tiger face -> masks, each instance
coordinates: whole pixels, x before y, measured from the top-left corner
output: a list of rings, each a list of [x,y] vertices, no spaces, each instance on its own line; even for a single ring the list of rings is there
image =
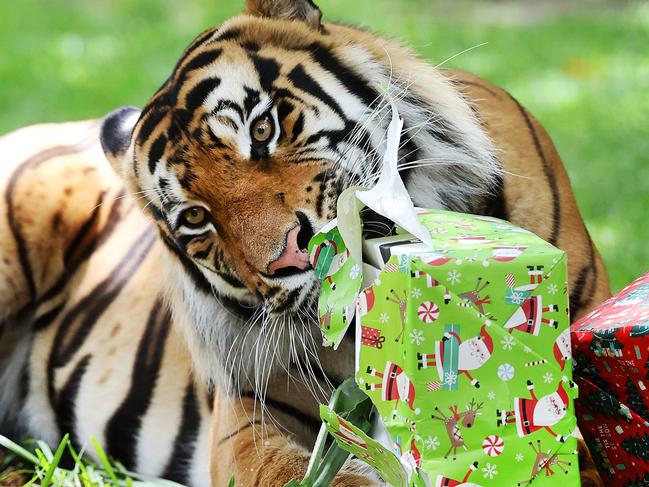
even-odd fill
[[[259,309],[274,316],[298,313],[313,304],[319,287],[308,260],[307,245],[313,234],[336,215],[336,198],[349,185],[373,183],[385,148],[385,135],[390,118],[388,97],[394,100],[405,120],[400,156],[404,177],[417,205],[468,210],[487,193],[499,173],[491,145],[467,104],[444,77],[397,44],[352,28],[320,23],[320,12],[310,0],[248,1],[248,12],[202,34],[187,48],[172,73],[142,111],[121,108],[103,122],[102,141],[105,152],[157,225],[162,239],[206,298],[239,305],[239,309]]]

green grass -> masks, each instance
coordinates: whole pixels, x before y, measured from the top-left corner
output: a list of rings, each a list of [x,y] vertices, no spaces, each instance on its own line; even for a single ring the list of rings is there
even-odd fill
[[[649,197],[649,5],[633,4],[605,10],[598,2],[583,0],[563,3],[576,10],[568,14],[535,18],[524,9],[494,10],[503,6],[497,2],[490,4],[424,0],[320,0],[326,19],[358,23],[412,44],[421,54],[437,63],[479,43],[488,43],[451,60],[445,65],[470,70],[505,87],[542,121],[556,142],[569,171],[580,207],[595,241],[604,256],[615,290],[649,269],[649,226],[646,222]],[[0,1],[2,55],[0,61],[0,133],[29,123],[98,117],[122,104],[142,105],[169,73],[182,49],[198,32],[240,11],[244,0],[48,0]]]
[[[111,461],[96,440],[92,437],[92,446],[96,456],[101,460],[98,464],[88,459],[83,451],[77,452],[72,446],[66,433],[53,453],[47,444],[39,440],[30,440],[21,445],[0,434],[0,447],[4,448],[8,453],[0,463],[0,485],[17,485],[22,481],[25,486],[38,485],[42,487],[57,486],[77,486],[92,487],[115,486],[138,487],[183,487],[182,485],[171,481],[151,478],[126,471],[120,463]],[[71,468],[62,467],[62,460],[67,454],[71,460]]]

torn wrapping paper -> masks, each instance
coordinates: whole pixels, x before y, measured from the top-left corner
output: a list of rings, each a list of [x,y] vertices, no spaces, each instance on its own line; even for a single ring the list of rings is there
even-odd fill
[[[632,283],[572,326],[572,337],[576,362],[575,379],[584,393],[576,405],[581,430],[604,481],[612,487],[630,487],[649,484],[649,273]]]
[[[338,220],[312,240],[309,249],[314,269],[320,265],[318,256],[335,242],[340,251],[330,260],[338,263],[325,272],[319,307],[325,342],[337,346],[355,316],[357,359],[356,381],[372,400],[390,436],[384,448],[397,458],[407,476],[407,485],[461,486],[554,485],[560,482],[567,487],[580,485],[576,452],[574,402],[577,390],[571,380],[571,357],[565,253],[524,230],[498,219],[433,210],[415,210],[396,172],[396,153],[385,157],[381,191],[346,190],[338,201]],[[379,239],[362,239],[359,212],[365,204],[397,224],[399,234]],[[347,449],[363,459],[363,442]],[[398,119],[393,118],[391,136],[398,137]],[[380,203],[391,190],[389,204]],[[324,419],[335,424],[326,413]]]

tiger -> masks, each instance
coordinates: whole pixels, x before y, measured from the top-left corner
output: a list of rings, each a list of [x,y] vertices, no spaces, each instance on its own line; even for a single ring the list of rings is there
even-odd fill
[[[568,252],[571,319],[577,319],[610,294],[606,268],[584,225],[560,156],[543,126],[508,92],[472,74],[431,65],[401,43],[360,28],[323,22],[321,10],[310,0],[247,0],[244,13],[202,33],[186,48],[167,79],[143,108],[121,107],[100,120],[38,125],[19,129],[0,138],[0,219],[0,421],[2,433],[15,437],[36,436],[54,445],[65,432],[79,448],[94,438],[127,469],[189,485],[212,485],[279,486],[303,476],[320,423],[317,406],[354,371],[354,335],[348,333],[336,351],[322,347],[316,308],[319,286],[304,251],[311,237],[336,215],[336,198],[346,187],[372,185],[377,179],[392,102],[404,120],[398,168],[415,205],[503,218],[531,231]],[[378,477],[353,460],[345,464],[333,483],[338,487],[383,485]],[[365,230],[373,235],[390,230],[378,214],[363,213]],[[593,466],[582,474],[584,485],[600,485]]]

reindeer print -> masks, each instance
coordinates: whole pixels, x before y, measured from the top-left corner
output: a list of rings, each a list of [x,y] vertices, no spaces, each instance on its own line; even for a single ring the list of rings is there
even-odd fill
[[[400,332],[394,340],[403,343],[403,337],[407,316],[406,317],[407,310],[408,298],[406,290],[403,293],[403,297],[400,297],[397,292],[392,288],[390,292],[393,297],[387,296],[386,299],[388,301],[397,304],[399,307],[399,311],[401,323],[401,328]]]
[[[331,327],[332,313],[332,309],[328,306],[325,311],[322,315],[319,316],[319,320],[320,326],[323,329],[329,330]]]
[[[562,470],[566,475],[568,472],[568,467],[572,466],[570,462],[559,459],[560,454],[551,454],[551,448],[546,452],[543,451],[541,445],[541,441],[537,439],[536,446],[531,442],[529,444],[536,456],[533,468],[529,479],[518,483],[519,487],[525,486],[531,484],[532,482],[541,471],[545,471],[546,478],[548,476],[554,475],[554,472],[551,467],[555,466]],[[576,455],[577,451],[572,451],[574,452],[562,454],[563,455]]]
[[[472,303],[478,309],[481,314],[485,314],[484,309],[484,304],[489,304],[491,303],[489,295],[485,296],[481,298],[480,295],[482,292],[491,282],[487,281],[481,287],[482,278],[479,276],[476,286],[474,290],[466,291],[458,295],[463,301],[457,305],[460,306],[469,307]]]
[[[477,403],[473,398],[467,406],[467,411],[458,412],[458,405],[448,407],[452,414],[447,417],[438,407],[434,408],[437,414],[433,414],[431,417],[444,423],[451,445],[445,455],[445,460],[453,451],[453,460],[455,460],[457,449],[460,447],[467,451],[467,447],[463,439],[462,433],[458,425],[461,421],[462,426],[468,428],[472,427],[477,416],[479,415],[484,403]]]

